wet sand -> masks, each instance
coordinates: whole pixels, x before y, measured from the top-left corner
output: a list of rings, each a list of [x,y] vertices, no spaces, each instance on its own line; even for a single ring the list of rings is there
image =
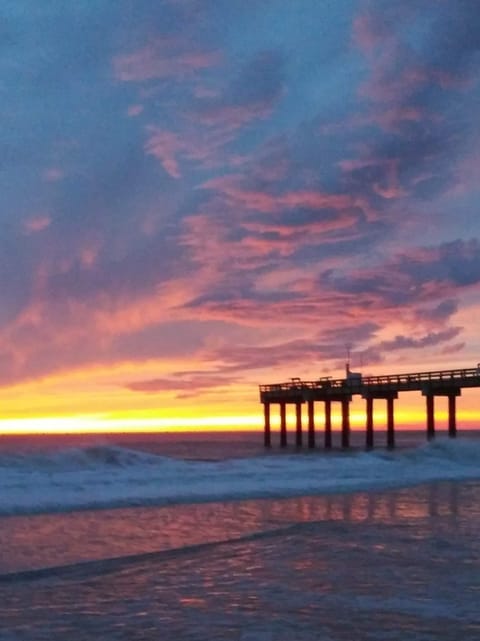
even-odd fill
[[[6,518],[0,520],[2,579],[0,583],[0,639],[48,640],[112,639],[213,640],[332,640],[374,639],[474,641],[480,637],[480,541],[480,483],[439,483],[388,492],[225,503]],[[14,572],[38,568],[51,568],[41,574],[19,575]]]

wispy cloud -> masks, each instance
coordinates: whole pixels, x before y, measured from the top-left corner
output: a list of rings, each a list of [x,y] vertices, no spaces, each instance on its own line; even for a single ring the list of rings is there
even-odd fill
[[[220,63],[221,55],[216,51],[203,50],[183,38],[170,36],[156,39],[137,50],[129,53],[119,54],[113,60],[114,73],[117,79],[124,82],[142,82],[157,79],[174,78],[181,79],[200,70],[207,69]]]
[[[40,232],[46,229],[51,225],[52,219],[50,215],[46,214],[40,214],[27,219],[24,223],[24,228],[26,233],[30,234]]]

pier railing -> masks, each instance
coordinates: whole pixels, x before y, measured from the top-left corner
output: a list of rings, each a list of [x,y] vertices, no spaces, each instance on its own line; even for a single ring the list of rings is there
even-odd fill
[[[328,391],[332,390],[339,391],[344,390],[354,394],[363,392],[370,387],[376,388],[395,389],[399,391],[422,390],[426,383],[443,385],[452,383],[460,387],[478,386],[480,382],[480,367],[471,368],[418,372],[388,375],[367,376],[337,379],[329,377],[324,377],[311,381],[304,381],[298,378],[293,378],[285,382],[259,386],[261,394],[271,392],[275,393],[308,390]]]

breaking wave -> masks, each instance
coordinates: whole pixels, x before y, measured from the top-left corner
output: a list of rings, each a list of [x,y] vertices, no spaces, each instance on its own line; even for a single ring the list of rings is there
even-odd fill
[[[157,505],[255,498],[284,497],[393,488],[440,480],[466,480],[480,478],[480,440],[460,438],[456,440],[440,439],[413,449],[393,452],[316,453],[272,455],[212,462],[181,460],[120,447],[102,446],[73,449],[47,454],[0,455],[0,515],[25,514],[146,505]]]

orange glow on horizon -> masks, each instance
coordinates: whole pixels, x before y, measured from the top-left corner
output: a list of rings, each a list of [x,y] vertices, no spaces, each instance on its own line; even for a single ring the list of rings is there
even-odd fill
[[[167,419],[158,417],[153,418],[141,417],[115,417],[84,415],[86,416],[23,418],[0,420],[0,434],[18,435],[23,434],[58,434],[131,433],[184,432],[201,431],[258,430],[260,425],[258,416],[221,416],[211,417]]]
[[[0,434],[58,434],[107,433],[219,431],[263,431],[263,409],[259,402],[257,383],[276,379],[277,375],[263,371],[254,373],[257,380],[242,380],[238,383],[188,391],[166,389],[151,393],[133,391],[127,387],[131,381],[166,377],[170,368],[187,369],[198,365],[185,360],[173,362],[150,360],[141,363],[121,362],[115,364],[85,367],[10,386],[0,390]],[[395,403],[395,423],[397,429],[422,429],[426,423],[425,399],[419,394],[405,392]],[[480,427],[479,390],[464,390],[457,402],[457,419],[459,430]],[[362,399],[355,397],[350,408],[352,430],[365,430],[365,405]],[[445,397],[435,400],[435,418],[439,430],[443,430],[447,421],[447,405]],[[386,425],[386,407],[384,401],[376,400],[374,406],[374,423],[377,430],[384,430]],[[332,407],[332,423],[334,431],[341,428],[340,404],[334,403]],[[317,433],[323,431],[323,406],[318,402],[315,412]],[[274,431],[279,429],[279,407],[271,406],[271,424]],[[292,406],[287,409],[288,432],[295,431],[295,412]],[[306,406],[303,410],[303,425],[305,433],[307,426]],[[199,365],[199,369],[207,375],[215,366],[210,363],[210,370]]]
[[[188,432],[263,431],[263,414],[208,416],[165,418],[159,416],[131,415],[89,415],[49,416],[0,419],[0,435],[67,434],[82,434]],[[399,412],[396,416],[396,429],[401,430],[413,430],[425,428],[425,415],[419,410],[409,412]],[[458,412],[457,417],[460,429],[475,429],[480,423],[478,412],[465,410]],[[361,412],[351,412],[351,427],[353,431],[363,431],[365,427],[365,415]],[[375,430],[380,431],[385,429],[385,414],[381,412],[374,412]],[[442,424],[448,419],[445,411],[438,411],[435,416],[439,428],[443,429]],[[332,427],[334,431],[341,431],[341,417],[334,414],[332,418]],[[295,417],[287,413],[288,432],[293,433],[295,429]],[[273,431],[279,431],[279,417],[272,413],[271,426]],[[318,435],[323,432],[322,416],[318,415],[316,429]],[[306,433],[306,421],[302,426]]]

